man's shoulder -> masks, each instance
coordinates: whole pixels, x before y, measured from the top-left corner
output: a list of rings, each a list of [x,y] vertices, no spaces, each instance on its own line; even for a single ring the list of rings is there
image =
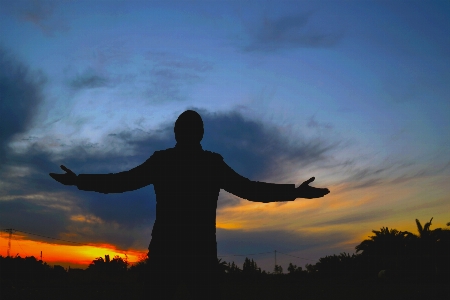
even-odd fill
[[[223,157],[218,153],[207,150],[203,150],[205,155],[206,155],[212,158],[217,159],[223,160]]]
[[[176,149],[172,147],[173,148],[162,149],[164,150],[158,150],[154,151],[153,155],[162,155],[170,153],[174,151]]]
[[[176,148],[167,148],[169,149],[159,150],[155,151],[152,156],[154,158],[160,158],[160,159],[165,157],[167,158],[171,158],[172,156],[176,156],[180,155]],[[219,160],[222,161],[223,157],[218,153],[207,150],[201,150],[200,153],[205,157],[209,159]]]
[[[158,150],[154,151],[152,155],[147,159],[148,162],[152,161],[153,162],[159,161],[165,157],[169,156],[172,151],[169,151],[173,148],[168,148],[170,149]]]

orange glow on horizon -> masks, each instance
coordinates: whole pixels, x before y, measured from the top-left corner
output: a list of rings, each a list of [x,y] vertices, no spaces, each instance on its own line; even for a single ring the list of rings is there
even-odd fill
[[[54,244],[26,239],[26,237],[15,234],[13,234],[11,241],[11,248],[10,255],[15,257],[18,253],[20,257],[33,256],[40,260],[41,250],[43,255],[42,260],[51,265],[59,264],[65,267],[72,266],[86,268],[94,259],[108,255],[112,258],[117,255],[124,259],[127,257],[129,265],[139,261],[143,256],[147,254],[147,250],[129,249],[131,250],[121,250],[110,244],[71,245]],[[0,255],[7,256],[8,239],[7,235],[0,236]]]

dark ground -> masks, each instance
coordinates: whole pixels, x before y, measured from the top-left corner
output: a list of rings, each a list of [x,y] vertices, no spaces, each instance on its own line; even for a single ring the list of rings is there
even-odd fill
[[[298,278],[291,278],[287,275],[274,275],[256,279],[247,279],[225,278],[221,284],[222,295],[221,299],[245,300],[258,299],[347,299],[384,299],[421,299],[450,299],[450,285],[442,282],[438,283],[429,282],[425,283],[391,282],[387,283],[374,280],[366,280],[358,282],[326,282],[322,280],[298,280]],[[104,280],[99,281],[82,279],[55,278],[48,280],[37,280],[31,282],[7,285],[3,283],[0,290],[0,299],[4,300],[11,299],[152,299],[150,287],[144,282],[134,281],[129,278]],[[188,299],[182,287],[178,292],[178,299]]]

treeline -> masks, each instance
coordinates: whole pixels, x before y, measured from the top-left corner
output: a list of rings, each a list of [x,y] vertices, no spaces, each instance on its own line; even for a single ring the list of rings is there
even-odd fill
[[[314,282],[358,284],[362,282],[409,283],[450,283],[450,228],[441,228],[431,229],[432,219],[424,225],[416,219],[417,233],[383,227],[379,230],[373,230],[371,236],[356,246],[354,254],[344,253],[321,257],[316,264],[307,264],[304,269],[290,263],[285,270],[280,266],[276,266],[272,272],[262,271],[253,259],[246,258],[242,267],[237,265],[233,262],[218,260],[218,270],[223,276],[224,283],[252,282],[260,284],[269,282],[293,282],[297,285],[303,285]],[[131,285],[140,282],[145,282],[148,266],[146,258],[133,265],[128,264],[127,257],[123,258],[116,256],[111,259],[107,256],[95,258],[86,270],[70,268],[66,269],[61,266],[51,266],[44,262],[33,257],[17,257],[0,257],[0,277],[2,290],[27,289],[35,288],[43,284],[68,287],[74,284],[87,283],[106,283],[114,286],[116,291],[124,284]]]
[[[287,275],[308,280],[324,280],[354,282],[365,280],[376,280],[380,282],[410,282],[414,281],[425,282],[450,282],[450,228],[441,228],[431,229],[433,218],[423,226],[416,218],[417,234],[405,231],[383,227],[379,230],[372,230],[373,235],[356,246],[354,254],[343,253],[322,257],[316,264],[307,264],[304,269],[291,263],[287,268]],[[222,270],[230,276],[278,275],[284,274],[281,266],[276,265],[272,273],[267,273],[258,268],[256,262],[246,258],[242,269],[233,263],[221,263]]]

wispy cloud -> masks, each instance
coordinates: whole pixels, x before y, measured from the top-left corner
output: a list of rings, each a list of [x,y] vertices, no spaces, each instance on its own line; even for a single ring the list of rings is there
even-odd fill
[[[69,85],[74,89],[86,89],[104,87],[109,85],[110,81],[107,77],[99,74],[92,69],[88,68],[83,72],[78,74],[73,78],[69,81]]]
[[[376,210],[373,210],[366,212],[351,213],[343,216],[331,219],[326,221],[308,224],[313,227],[318,226],[318,227],[334,225],[345,225],[357,223],[360,224],[366,222],[380,221],[387,218],[396,212],[392,209],[380,209]]]
[[[347,238],[343,232],[312,233],[305,231],[268,230],[259,231],[231,230],[217,229],[218,248],[219,254],[237,254],[256,253],[268,251],[272,251],[276,249],[283,252],[300,251],[315,248],[331,247],[339,243]],[[229,261],[229,258],[224,259]]]
[[[214,68],[212,64],[207,61],[198,58],[186,57],[181,55],[177,55],[165,52],[148,52],[145,59],[150,63],[142,73],[146,81],[148,81],[148,86],[146,94],[147,98],[152,102],[178,101],[186,99],[187,90],[193,85],[202,81],[206,73]]]
[[[28,197],[16,197],[11,200],[0,200],[0,216],[2,229],[3,228],[7,227],[30,232],[35,232],[48,235],[48,236],[57,237],[66,226],[68,216],[66,211],[50,206],[44,205],[35,199]]]
[[[277,18],[271,18],[265,17],[259,25],[251,32],[250,43],[244,47],[244,51],[264,51],[268,52],[288,48],[325,48],[335,46],[342,38],[342,34],[333,32],[324,32],[323,30],[311,29],[309,25],[310,20],[313,15],[312,13],[299,14],[284,16]]]
[[[336,143],[318,139],[310,139],[299,136],[293,141],[291,136],[286,136],[275,127],[257,120],[247,118],[242,114],[236,111],[232,111],[227,113],[203,114],[202,113],[205,125],[205,138],[204,145],[208,148],[221,153],[229,164],[231,166],[244,175],[256,180],[262,180],[277,172],[278,168],[283,166],[280,162],[298,165],[306,167],[312,164],[322,162],[327,159],[327,155],[340,145]]]
[[[50,36],[59,31],[65,31],[69,29],[68,23],[59,14],[55,12],[61,1],[46,1],[36,0],[32,1],[28,0],[20,0],[16,1],[4,1],[1,6],[21,20],[31,23],[38,28],[45,34]]]
[[[448,160],[446,163],[437,165],[432,163],[428,164],[423,164],[419,162],[408,161],[398,157],[395,161],[386,160],[378,164],[348,170],[345,173],[350,175],[345,176],[342,181],[349,184],[348,188],[353,190],[389,184],[400,184],[420,178],[423,178],[442,174],[450,170],[450,163]]]

